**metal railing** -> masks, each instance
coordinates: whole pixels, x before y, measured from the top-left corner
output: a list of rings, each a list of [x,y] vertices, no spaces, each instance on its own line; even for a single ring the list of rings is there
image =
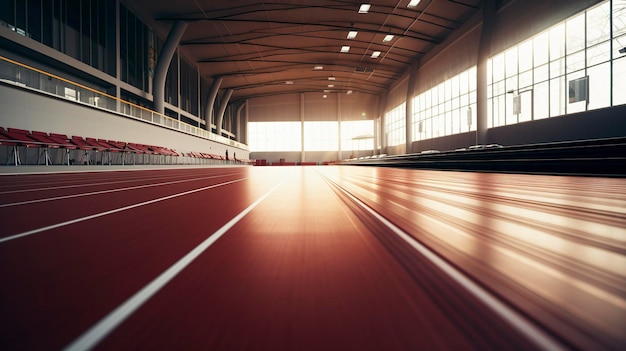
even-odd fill
[[[76,103],[85,104],[149,123],[162,126],[169,129],[189,134],[230,146],[248,150],[246,145],[198,127],[183,122],[168,116],[86,86],[13,60],[0,55],[0,81],[54,95]]]

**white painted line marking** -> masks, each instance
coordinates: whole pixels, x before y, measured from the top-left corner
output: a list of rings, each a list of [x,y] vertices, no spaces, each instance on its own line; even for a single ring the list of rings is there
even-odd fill
[[[216,231],[206,239],[169,268],[98,322],[76,339],[63,350],[68,351],[78,351],[89,350],[95,346],[141,306],[198,257],[202,253],[222,236],[266,198],[283,183],[281,182]]]
[[[381,215],[359,199],[333,181],[327,178],[335,187],[341,191],[362,208],[382,223],[412,247],[463,287],[516,329],[543,350],[565,350],[567,349],[538,327],[510,307],[499,300],[483,288],[418,241]]]
[[[2,238],[0,238],[0,243],[2,243],[49,230],[84,221],[120,212],[142,206],[178,197],[226,185],[242,181],[246,179],[245,178],[235,180],[218,184],[200,188],[163,197],[139,203],[91,215],[44,227]]]
[[[93,183],[91,182],[83,184],[65,185],[55,186],[40,188],[23,189],[17,190],[0,191],[0,194],[4,194],[21,193],[42,191],[49,190],[67,189],[74,188],[87,187],[125,183],[141,182],[145,181],[161,179],[166,178],[172,178],[172,176],[162,176],[158,177],[144,178],[126,179],[117,181],[112,181],[97,183]],[[230,173],[228,174],[223,174],[224,176],[231,175],[235,175],[239,173]]]
[[[222,177],[229,176],[227,175],[218,175],[215,176],[196,178],[173,181],[136,186],[123,188],[119,188],[86,193],[77,194],[54,197],[48,198],[31,200],[4,204],[0,204],[0,208],[21,205],[43,202],[65,199],[109,193],[131,190],[134,190],[144,188],[188,182]]]

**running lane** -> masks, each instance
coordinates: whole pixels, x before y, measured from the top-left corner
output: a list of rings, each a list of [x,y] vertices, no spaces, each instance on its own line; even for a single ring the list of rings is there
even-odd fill
[[[146,284],[263,194],[271,184],[258,184],[254,189],[249,186],[249,169],[240,169],[236,177],[197,183],[191,186],[185,182],[176,186],[151,188],[150,193],[131,191],[116,193],[122,204],[133,204],[138,206],[116,207],[108,193],[90,196],[89,201],[101,203],[103,212],[92,212],[97,208],[89,207],[90,218],[71,217],[77,221],[68,223],[56,222],[59,226],[0,242],[0,284],[2,291],[0,298],[0,349],[60,349],[85,329]],[[6,219],[28,222],[30,217],[37,215],[53,220],[51,213],[58,209],[36,213],[32,204],[19,206],[24,212],[13,213],[11,218],[3,217],[3,228]],[[78,206],[83,202],[72,198],[52,203],[47,206]],[[226,174],[232,173],[232,169],[219,169]],[[215,169],[208,169],[207,173],[214,175]]]
[[[433,349],[478,350],[534,347],[526,339],[416,252],[393,236],[387,228],[334,189],[312,168],[259,169],[287,179],[263,201],[127,319],[121,322],[97,345],[97,349],[117,350],[123,348],[237,350],[385,350]]]
[[[156,174],[142,173],[59,177],[67,192],[24,197],[37,203],[7,206],[24,210],[11,213],[11,220],[28,218],[35,212],[62,204],[88,208],[89,217],[71,217],[62,223],[47,215],[48,222],[62,225],[0,242],[0,349],[199,349],[396,350],[419,349],[620,349],[626,342],[622,326],[626,324],[626,244],[626,185],[622,179],[555,177],[425,171],[362,167],[254,167],[206,170],[206,176],[234,174],[209,180],[185,181],[202,177],[204,172],[166,171],[157,175],[183,182],[149,188],[115,190],[154,183]],[[20,177],[20,190],[46,186],[44,177],[34,181]],[[98,208],[76,202],[83,197],[99,203]],[[135,183],[111,184],[133,178]],[[73,184],[86,188],[77,193]]]

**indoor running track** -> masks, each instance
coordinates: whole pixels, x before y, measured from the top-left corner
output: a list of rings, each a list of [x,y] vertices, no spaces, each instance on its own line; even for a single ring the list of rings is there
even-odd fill
[[[89,349],[204,350],[390,350],[621,349],[626,345],[626,179],[445,172],[365,167],[249,167],[0,175],[0,350],[85,350]]]

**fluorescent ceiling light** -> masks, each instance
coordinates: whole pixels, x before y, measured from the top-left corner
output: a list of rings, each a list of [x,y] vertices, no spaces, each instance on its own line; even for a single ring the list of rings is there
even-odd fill
[[[344,53],[345,53],[349,52],[350,48],[350,46],[342,46],[341,48],[341,52]]]
[[[362,4],[359,9],[358,13],[368,13],[369,10],[371,5],[369,4]]]
[[[336,78],[333,76],[329,76],[331,77],[328,77],[329,82],[330,81],[334,81]]]
[[[326,93],[325,95],[324,93],[323,98],[326,99],[327,97]]]
[[[374,51],[371,56],[371,58],[378,58],[380,56],[381,52],[379,51]]]
[[[315,65],[313,69],[316,70],[323,70],[323,66],[321,65]]]
[[[358,33],[357,31],[349,31],[348,36],[347,34],[347,39],[352,39],[356,38],[356,37]]]
[[[408,5],[406,6],[409,7],[416,7],[420,2],[420,0],[410,0]]]
[[[353,91],[352,90],[348,90],[347,92],[348,96],[350,93],[351,95]]]
[[[328,84],[328,88],[332,88],[335,86],[332,84]]]
[[[385,36],[383,40],[383,42],[387,42],[391,41],[394,37],[394,35],[389,34]]]
[[[293,85],[293,81],[286,81],[285,84],[289,85]]]

